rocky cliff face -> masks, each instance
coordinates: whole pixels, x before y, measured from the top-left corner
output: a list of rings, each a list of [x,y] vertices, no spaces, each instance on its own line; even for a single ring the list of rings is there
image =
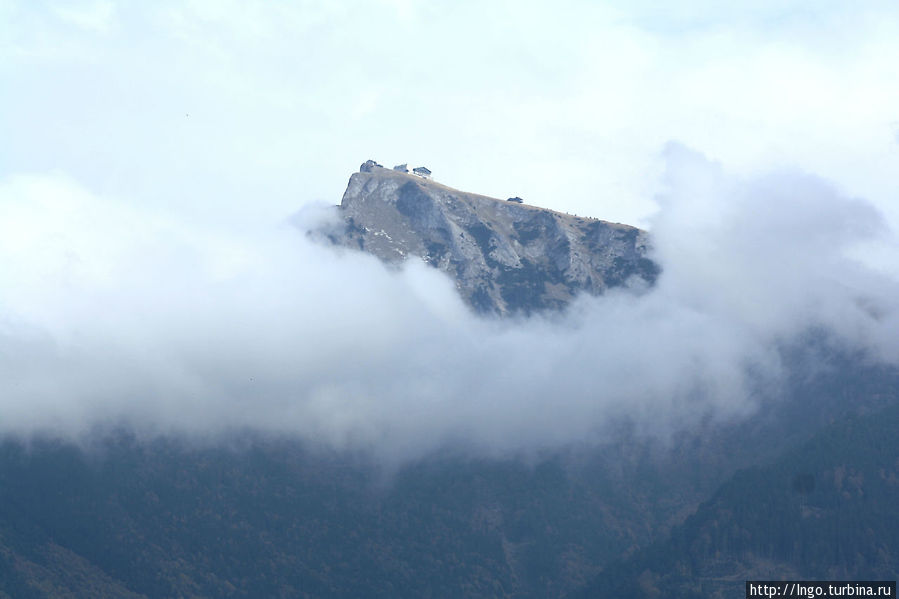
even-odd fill
[[[370,162],[352,176],[340,206],[346,228],[331,238],[335,243],[374,254],[388,263],[398,263],[416,256],[453,277],[463,298],[480,313],[502,315],[565,307],[579,292],[599,294],[608,288],[623,285],[634,277],[652,284],[659,270],[647,256],[647,232],[630,226],[567,215],[529,205],[462,192],[412,174],[386,169]]]

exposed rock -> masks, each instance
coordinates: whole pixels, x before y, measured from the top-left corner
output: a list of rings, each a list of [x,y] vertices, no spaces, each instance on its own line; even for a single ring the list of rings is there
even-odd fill
[[[647,232],[630,226],[558,213],[550,210],[463,192],[400,171],[376,168],[377,163],[367,164],[351,178],[339,208],[346,224],[344,231],[331,239],[338,244],[372,253],[388,263],[398,263],[415,256],[453,276],[464,299],[480,313],[503,315],[511,313],[563,308],[580,292],[599,294],[611,287],[622,286],[634,277],[651,284],[659,272],[657,265],[647,258]]]
[[[360,172],[367,173],[373,172],[375,168],[383,168],[381,165],[373,160],[369,159],[364,163],[360,167]]]

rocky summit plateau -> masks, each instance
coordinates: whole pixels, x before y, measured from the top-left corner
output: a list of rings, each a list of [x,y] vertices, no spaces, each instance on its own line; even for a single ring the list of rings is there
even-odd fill
[[[430,171],[422,166],[409,173],[404,164],[391,170],[369,160],[351,177],[339,207],[344,227],[328,235],[338,245],[369,252],[387,263],[398,264],[415,256],[452,276],[462,297],[480,314],[505,315],[563,308],[582,292],[597,295],[610,288],[628,285],[652,285],[660,270],[648,256],[648,233],[632,226],[560,213],[526,204],[518,197],[503,200],[461,191],[430,180]]]

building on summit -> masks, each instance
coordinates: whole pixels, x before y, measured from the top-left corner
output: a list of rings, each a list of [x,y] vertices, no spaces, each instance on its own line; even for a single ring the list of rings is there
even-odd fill
[[[375,167],[380,168],[384,168],[380,164],[373,160],[369,159],[364,163],[360,167],[360,172],[371,172]]]

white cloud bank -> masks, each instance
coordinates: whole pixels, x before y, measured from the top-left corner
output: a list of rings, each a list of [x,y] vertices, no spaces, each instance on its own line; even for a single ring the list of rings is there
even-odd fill
[[[897,243],[886,227],[898,224],[899,10],[894,2],[709,2],[497,2],[229,2],[220,0],[138,3],[92,0],[0,2],[0,169],[0,432],[25,434],[42,429],[75,435],[98,424],[129,422],[147,431],[215,432],[244,427],[295,434],[329,444],[413,455],[456,439],[486,449],[511,450],[600,437],[609,418],[632,417],[646,430],[664,433],[710,414],[724,419],[754,408],[746,367],[776,383],[780,366],[775,347],[819,326],[879,359],[896,362]],[[349,171],[366,158],[429,165],[440,181],[460,188],[610,220],[651,225],[665,273],[651,294],[584,299],[563,321],[485,322],[469,315],[448,280],[418,264],[393,274],[369,257],[315,247],[289,226],[269,225],[309,200],[335,201]],[[676,145],[657,151],[670,138],[712,155],[720,167]],[[877,264],[874,272],[852,256]],[[823,174],[833,185],[800,171]]]
[[[211,434],[244,428],[290,434],[329,445],[412,457],[453,442],[485,451],[509,451],[602,439],[609,419],[630,418],[646,431],[664,433],[688,427],[707,416],[723,419],[742,416],[756,407],[758,389],[747,377],[776,384],[781,366],[777,349],[813,327],[826,328],[842,341],[881,360],[899,362],[899,291],[896,281],[848,257],[854,245],[888,236],[881,216],[869,203],[846,197],[821,179],[791,170],[742,179],[679,145],[665,150],[667,169],[652,232],[664,272],[656,288],[639,297],[623,292],[579,301],[565,318],[499,322],[475,318],[462,304],[449,280],[418,262],[392,273],[370,256],[315,245],[290,225],[239,232],[183,224],[102,196],[63,175],[13,176],[0,184],[0,433],[22,435],[40,431],[79,436],[97,425],[127,424],[147,433]]]

